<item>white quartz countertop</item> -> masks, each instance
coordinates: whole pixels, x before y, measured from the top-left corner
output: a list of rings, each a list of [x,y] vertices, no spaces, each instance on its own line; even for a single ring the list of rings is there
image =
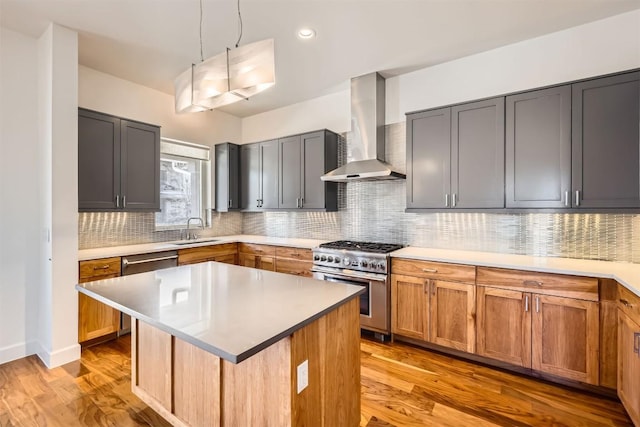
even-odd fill
[[[318,246],[327,241],[325,240],[290,238],[281,238],[251,235],[233,235],[229,236],[204,237],[187,244],[178,244],[171,242],[163,242],[143,244],[116,246],[110,247],[79,250],[78,253],[79,261],[120,256],[158,252],[170,250],[175,250],[200,246],[206,246],[234,242],[253,243],[258,244],[304,248],[310,249]]]
[[[78,291],[231,362],[238,363],[287,336],[363,292],[363,287],[336,283],[215,262],[208,262],[86,283],[77,285]]]
[[[391,253],[392,257],[475,265],[480,266],[514,269],[542,272],[614,279],[640,297],[640,264],[564,258],[546,257],[467,251],[411,247],[407,247]]]

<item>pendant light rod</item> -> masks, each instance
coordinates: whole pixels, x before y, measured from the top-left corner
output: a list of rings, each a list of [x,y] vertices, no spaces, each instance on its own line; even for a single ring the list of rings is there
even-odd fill
[[[243,34],[243,24],[241,15],[240,4],[240,0],[237,0],[237,6],[239,25],[239,36],[237,41],[235,45],[236,48],[238,48]]]
[[[205,61],[204,60],[203,53],[202,30],[203,16],[203,0],[200,0],[199,5],[200,3],[200,11],[199,30],[200,50],[201,58],[201,62]]]

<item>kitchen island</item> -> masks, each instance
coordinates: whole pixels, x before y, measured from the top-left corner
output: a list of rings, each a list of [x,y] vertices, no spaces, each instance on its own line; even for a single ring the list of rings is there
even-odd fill
[[[132,316],[132,391],[174,425],[263,425],[284,426],[307,425],[330,426],[357,426],[360,419],[359,296],[363,288],[219,263],[209,262],[76,285],[78,291]]]

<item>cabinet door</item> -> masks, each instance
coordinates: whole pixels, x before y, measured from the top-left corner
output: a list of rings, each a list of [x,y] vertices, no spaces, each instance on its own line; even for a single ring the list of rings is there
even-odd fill
[[[279,149],[279,195],[278,208],[293,209],[300,208],[302,173],[302,163],[303,161],[300,135],[278,139]]]
[[[429,300],[428,279],[424,279],[410,276],[392,275],[391,287],[392,293],[392,333],[427,341],[429,332],[428,328]]]
[[[476,327],[475,323],[476,305],[475,285],[441,281],[431,280],[430,289],[431,293],[430,308],[430,341],[436,344],[472,353],[475,351],[476,339]]]
[[[571,89],[569,85],[530,92],[506,97],[506,207],[511,208],[557,208],[570,207],[571,175]]]
[[[451,112],[452,129],[451,134],[451,186],[452,196],[451,203],[453,208],[501,208],[505,207],[504,198],[504,157],[505,153],[504,136],[504,97],[493,99],[452,107]]]
[[[226,212],[232,209],[238,209],[240,205],[239,195],[240,161],[239,148],[236,144],[224,143],[215,145],[215,195],[216,201],[215,203],[216,211],[222,212]]]
[[[301,207],[308,209],[320,209],[331,208],[326,202],[328,196],[327,191],[327,187],[332,187],[335,195],[336,183],[326,183],[321,180],[321,176],[332,169],[326,168],[327,157],[331,158],[331,153],[326,152],[329,147],[325,143],[325,131],[301,135],[301,141],[303,160],[303,174]],[[337,158],[336,153],[332,154]]]
[[[136,210],[151,211],[160,211],[160,198],[159,194],[160,184],[160,131],[158,127],[140,123],[121,120],[121,194],[122,200],[121,207],[128,211]]]
[[[116,198],[120,193],[120,119],[107,115],[79,109],[78,124],[78,207],[79,211],[96,210],[108,210],[117,209]]]
[[[240,147],[240,192],[241,202],[240,207],[244,210],[255,211],[260,210],[261,188],[261,178],[260,155],[261,151],[260,144],[247,144]]]
[[[267,209],[274,209],[278,208],[278,180],[279,168],[278,164],[279,156],[279,147],[278,140],[271,141],[260,143],[260,148],[261,152],[260,157],[261,185],[261,195],[260,199],[262,200],[261,207]]]
[[[640,425],[640,326],[636,323],[623,312],[619,310],[618,324],[618,395],[630,417],[636,425]]]
[[[254,254],[239,253],[238,256],[238,265],[246,267],[257,268],[258,268],[258,264],[259,256],[253,255]]]
[[[451,206],[449,201],[451,177],[450,171],[451,155],[450,107],[436,110],[413,114],[407,116],[407,208],[443,208]]]
[[[531,368],[531,294],[488,287],[477,286],[477,354],[527,368]]]
[[[597,302],[580,300],[569,298],[533,294],[532,345],[532,369],[587,383],[597,385],[599,378],[599,308]]]
[[[640,139],[639,128],[640,106],[640,72],[632,73],[578,83],[573,85],[572,136],[573,188],[578,194],[574,193],[573,202],[580,208],[615,208],[640,207]]]
[[[275,257],[265,256],[259,256],[257,260],[256,267],[257,268],[264,270],[272,271],[276,271],[276,266]]]

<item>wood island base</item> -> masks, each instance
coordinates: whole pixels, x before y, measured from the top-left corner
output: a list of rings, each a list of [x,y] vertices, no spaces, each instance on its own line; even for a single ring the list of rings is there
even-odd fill
[[[132,392],[175,426],[348,426],[358,426],[360,421],[360,335],[358,298],[350,300],[323,316],[249,358],[237,364],[232,363],[200,348],[136,319],[132,326]],[[308,361],[308,386],[298,394],[298,367],[304,360]]]

